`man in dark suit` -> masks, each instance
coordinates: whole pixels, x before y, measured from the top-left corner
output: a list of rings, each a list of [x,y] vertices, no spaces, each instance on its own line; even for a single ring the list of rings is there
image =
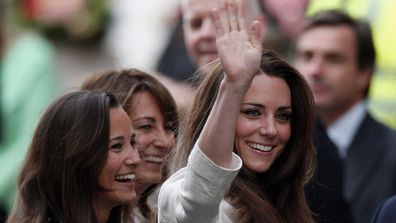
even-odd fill
[[[353,222],[349,206],[345,200],[342,192],[343,178],[343,160],[339,157],[335,146],[329,138],[323,125],[320,121],[317,121],[315,136],[315,142],[317,150],[317,168],[316,175],[311,183],[306,188],[306,197],[312,211],[313,211],[316,222],[321,223],[349,223]]]
[[[325,130],[337,149],[337,153],[343,161],[344,174],[343,185],[343,193],[352,211],[354,222],[363,223],[369,223],[377,207],[383,200],[396,192],[396,141],[396,133],[384,125],[374,120],[367,110],[365,102],[375,65],[375,50],[370,26],[365,22],[353,19],[348,15],[340,11],[321,11],[308,20],[297,37],[295,49],[295,65],[305,77],[313,92],[316,106],[319,117],[325,126]]]

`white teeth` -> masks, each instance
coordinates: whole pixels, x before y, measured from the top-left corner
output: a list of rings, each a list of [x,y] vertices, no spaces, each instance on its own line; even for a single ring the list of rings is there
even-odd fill
[[[128,174],[126,175],[121,175],[113,177],[116,179],[114,180],[134,180],[135,178],[135,174]]]
[[[274,147],[272,146],[267,146],[260,144],[248,142],[248,145],[254,149],[256,149],[262,151],[267,152],[271,151]]]
[[[153,156],[146,156],[142,158],[144,159],[143,160],[147,162],[162,163],[162,158]]]

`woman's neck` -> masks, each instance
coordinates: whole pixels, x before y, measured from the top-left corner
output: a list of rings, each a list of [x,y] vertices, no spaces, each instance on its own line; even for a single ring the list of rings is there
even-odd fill
[[[137,182],[136,186],[135,188],[137,197],[140,198],[142,194],[147,190],[145,189],[147,189],[153,184],[141,183]]]
[[[95,201],[94,203],[94,207],[95,215],[97,219],[98,223],[106,223],[108,220],[110,214],[110,210],[112,209],[106,207],[105,205],[97,204]]]

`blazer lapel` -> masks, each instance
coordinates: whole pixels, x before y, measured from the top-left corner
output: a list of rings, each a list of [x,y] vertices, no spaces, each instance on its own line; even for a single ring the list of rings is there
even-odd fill
[[[366,193],[362,192],[366,187],[368,182],[370,182],[370,178],[376,170],[376,164],[380,163],[384,157],[383,145],[377,139],[381,138],[377,135],[382,133],[378,129],[378,125],[368,113],[366,115],[355,136],[348,150],[347,156],[344,164],[345,169],[344,184],[345,182],[344,192],[347,199],[352,202],[359,196]]]

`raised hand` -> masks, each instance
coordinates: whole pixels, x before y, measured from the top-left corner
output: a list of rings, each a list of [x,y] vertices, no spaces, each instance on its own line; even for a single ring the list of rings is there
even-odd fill
[[[262,34],[259,21],[253,21],[248,31],[245,25],[242,0],[220,0],[219,4],[220,7],[213,10],[213,18],[216,28],[216,40],[219,56],[223,67],[226,73],[226,80],[233,82],[249,82],[259,70],[262,50],[261,42]]]

